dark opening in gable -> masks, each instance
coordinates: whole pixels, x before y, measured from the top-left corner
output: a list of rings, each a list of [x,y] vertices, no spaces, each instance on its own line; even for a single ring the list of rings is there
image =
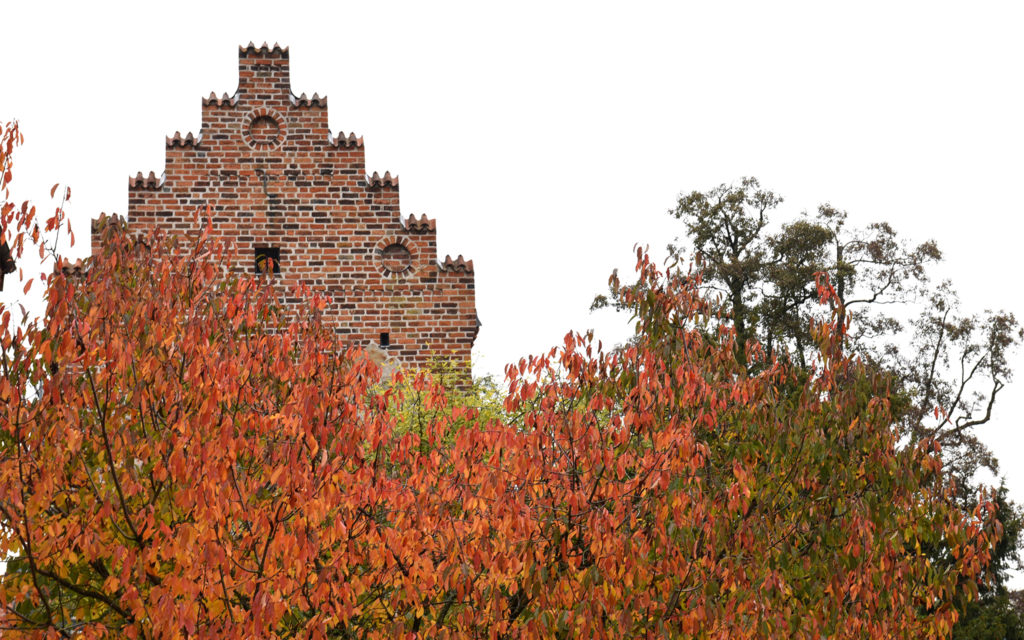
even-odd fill
[[[281,273],[280,251],[280,247],[255,247],[255,260],[254,267],[256,273],[269,273],[272,265],[272,273]]]

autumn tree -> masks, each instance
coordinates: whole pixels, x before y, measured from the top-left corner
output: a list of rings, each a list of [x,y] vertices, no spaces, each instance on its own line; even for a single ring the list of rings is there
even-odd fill
[[[898,393],[894,413],[907,442],[933,437],[943,445],[944,472],[966,489],[975,486],[979,469],[998,473],[998,461],[977,436],[977,428],[990,421],[997,396],[1013,376],[1006,356],[1021,341],[1022,330],[1011,312],[964,313],[951,282],[933,283],[929,270],[943,257],[933,240],[911,245],[884,221],[858,228],[850,225],[847,213],[827,204],[781,224],[770,219],[784,199],[748,177],[735,184],[681,194],[670,214],[681,221],[684,235],[669,247],[672,256],[683,263],[696,253],[708,295],[721,295],[728,319],[736,331],[736,356],[749,373],[762,364],[746,362],[746,344],[757,341],[771,357],[785,358],[805,369],[817,350],[810,328],[822,319],[814,274],[829,273],[839,305],[838,325],[850,327],[843,346],[889,377]],[[1004,495],[1002,514],[1011,530],[1019,529],[1017,509]],[[1017,561],[1017,537],[999,546],[1002,559]],[[973,509],[973,491],[964,490],[964,509]],[[616,290],[610,299],[598,297],[597,306],[615,302]]]
[[[507,367],[509,390],[500,412],[460,406],[426,376],[402,374],[386,385],[366,355],[346,349],[318,319],[325,300],[309,291],[302,309],[282,307],[269,280],[228,271],[223,252],[205,233],[196,238],[135,237],[115,218],[102,225],[103,250],[79,269],[62,262],[44,277],[46,312],[38,321],[22,323],[0,308],[0,552],[11,559],[0,581],[0,627],[7,638],[435,637],[946,638],[957,616],[955,598],[975,595],[1000,531],[992,502],[984,499],[965,517],[944,474],[934,437],[902,447],[887,378],[844,351],[843,305],[826,278],[816,288],[824,319],[808,333],[816,348],[805,369],[767,355],[751,341],[737,360],[737,331],[716,322],[724,309],[702,296],[698,274],[660,273],[642,252],[637,255],[638,288],[624,291],[621,301],[637,322],[636,340],[609,353],[589,335],[568,333],[561,347]],[[950,551],[940,570],[923,550],[938,547]]]
[[[1022,526],[1024,520],[1019,507],[1010,501],[1005,485],[1001,485],[993,499],[999,519],[1004,525],[1004,531],[992,553],[987,572],[989,576],[981,585],[980,598],[959,604],[961,614],[953,632],[953,640],[1024,640],[1024,592],[1012,592],[1006,587],[1009,571],[1020,567],[1020,553]]]

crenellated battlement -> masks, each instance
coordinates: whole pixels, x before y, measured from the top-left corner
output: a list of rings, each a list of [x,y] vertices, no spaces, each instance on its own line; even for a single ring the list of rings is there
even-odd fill
[[[180,131],[176,131],[173,137],[171,136],[166,137],[166,147],[197,147],[200,145],[202,138],[202,134],[195,136],[190,132],[185,136],[182,136]]]
[[[316,108],[327,108],[327,96],[321,97],[315,92],[312,97],[307,97],[305,93],[303,93],[299,96],[292,96],[292,105],[296,107],[305,108],[315,107]]]
[[[260,57],[266,57],[275,56],[284,59],[288,58],[289,51],[288,47],[281,47],[276,41],[272,47],[265,42],[259,48],[251,41],[246,45],[239,45],[239,58]]]
[[[212,91],[209,96],[210,97],[203,98],[203,106],[224,107],[233,107],[237,102],[237,95],[229,96],[225,91],[220,98]]]
[[[406,228],[413,233],[423,233],[436,231],[436,220],[429,218],[424,214],[422,214],[418,220],[414,215],[410,215],[405,224]]]
[[[366,183],[368,187],[375,188],[392,188],[397,190],[399,186],[399,178],[396,174],[393,178],[389,172],[385,172],[384,176],[380,176],[377,171],[371,175],[366,176]]]
[[[364,145],[362,137],[357,137],[354,133],[350,133],[346,139],[344,132],[339,132],[339,136],[336,138],[328,131],[328,141],[331,146],[348,148],[363,147]]]
[[[450,255],[446,256],[445,260],[441,265],[442,270],[453,272],[460,271],[464,273],[473,273],[474,269],[472,260],[465,260],[461,254],[460,254],[457,259],[452,259]]]
[[[137,175],[129,178],[129,189],[159,190],[163,185],[165,180],[165,175],[156,176],[155,172],[150,171],[148,176],[144,176],[142,172],[137,173]]]

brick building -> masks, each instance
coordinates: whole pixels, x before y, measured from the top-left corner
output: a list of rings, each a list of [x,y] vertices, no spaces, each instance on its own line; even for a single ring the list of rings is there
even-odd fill
[[[366,173],[363,140],[353,134],[333,136],[328,127],[327,97],[291,94],[288,48],[249,45],[239,49],[239,83],[235,94],[202,99],[202,128],[198,135],[177,133],[166,140],[166,165],[163,177],[138,175],[129,180],[128,224],[134,232],[159,228],[171,234],[194,231],[193,211],[210,205],[214,236],[234,242],[238,270],[257,271],[273,265],[274,277],[285,291],[297,281],[329,294],[333,300],[323,315],[336,331],[356,345],[378,345],[388,356],[413,367],[425,366],[438,357],[451,360],[468,374],[471,349],[478,331],[472,261],[447,258],[439,264],[436,253],[436,223],[425,216],[403,218],[399,207],[399,177]]]

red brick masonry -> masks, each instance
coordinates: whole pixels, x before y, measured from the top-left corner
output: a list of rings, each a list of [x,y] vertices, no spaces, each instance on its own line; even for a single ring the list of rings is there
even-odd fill
[[[250,45],[239,49],[239,87],[233,96],[203,98],[202,128],[198,136],[177,134],[166,139],[166,171],[162,177],[137,175],[129,180],[128,221],[135,232],[159,228],[171,234],[194,231],[193,213],[197,207],[211,206],[214,235],[235,242],[238,269],[253,272],[265,257],[277,258],[275,278],[286,292],[298,281],[332,296],[324,317],[338,332],[357,345],[377,344],[408,366],[426,366],[435,357],[449,358],[468,374],[471,350],[479,327],[475,306],[473,262],[461,259],[437,261],[435,221],[424,216],[401,219],[398,176],[366,174],[363,140],[353,134],[333,136],[328,127],[327,97],[291,94],[288,48]]]

